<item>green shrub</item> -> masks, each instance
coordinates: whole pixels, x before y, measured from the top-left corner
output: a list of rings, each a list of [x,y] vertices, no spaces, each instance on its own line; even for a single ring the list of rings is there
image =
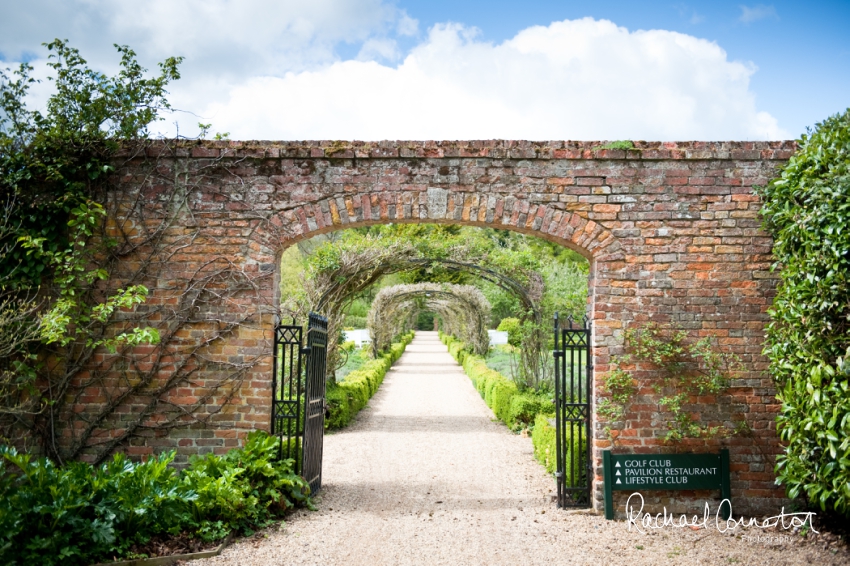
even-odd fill
[[[292,473],[292,460],[276,461],[278,439],[260,430],[249,434],[245,447],[222,456],[209,455],[193,459],[188,469],[179,473],[169,466],[176,454],[172,451],[136,464],[119,453],[101,467],[75,461],[61,468],[44,458],[36,460],[9,447],[0,447],[0,555],[5,565],[41,564],[84,565],[126,556],[131,546],[148,542],[152,536],[188,532],[209,540],[224,537],[231,529],[247,533],[268,523],[287,509],[299,504],[309,505],[309,488],[304,480]]]
[[[850,301],[850,138],[850,113],[849,109],[842,114],[830,117],[801,139],[799,149],[783,169],[781,176],[759,192],[764,200],[763,214],[766,228],[775,238],[773,253],[780,270],[781,282],[770,312],[772,322],[768,325],[765,353],[770,359],[770,371],[776,382],[781,406],[777,429],[787,445],[777,464],[778,480],[785,485],[790,498],[803,496],[823,509],[850,515]]]
[[[229,451],[224,457],[212,454],[193,457],[188,468],[182,474],[182,482],[185,488],[196,495],[191,504],[192,524],[203,538],[215,540],[233,530],[251,535],[254,529],[267,526],[285,511],[299,504],[308,504],[309,487],[303,479],[292,473],[292,460],[276,461],[279,439],[261,431],[255,431],[249,434],[243,449]]]
[[[521,335],[521,324],[518,318],[509,317],[502,320],[497,328],[498,331],[504,331],[508,333],[508,343],[513,346],[518,347],[521,345],[522,336]]]
[[[520,423],[526,427],[534,423],[537,415],[542,413],[551,412],[553,408],[552,400],[545,396],[526,392],[514,396],[511,400],[509,411],[509,419],[511,422]]]
[[[348,425],[357,413],[366,406],[369,400],[377,391],[386,373],[390,368],[402,355],[406,347],[413,338],[415,333],[411,332],[402,336],[399,342],[393,343],[389,349],[381,354],[378,358],[367,361],[360,368],[348,373],[342,381],[328,387],[325,395],[328,402],[328,413],[325,420],[325,427],[330,430],[342,428]]]
[[[172,453],[149,459],[146,463],[135,464],[119,454],[99,469],[78,461],[61,468],[46,459],[32,460],[28,454],[18,454],[14,448],[2,447],[0,453],[3,459],[0,469],[0,546],[5,564],[89,564],[104,556],[121,555],[135,542],[144,540],[154,534],[179,529],[187,502],[194,495],[181,489],[176,473],[166,465],[174,458]]]
[[[550,425],[548,420],[553,416],[541,413],[535,417],[534,426],[532,433],[532,440],[535,458],[541,463],[549,473],[554,473],[557,467],[556,456],[556,431],[554,427]]]

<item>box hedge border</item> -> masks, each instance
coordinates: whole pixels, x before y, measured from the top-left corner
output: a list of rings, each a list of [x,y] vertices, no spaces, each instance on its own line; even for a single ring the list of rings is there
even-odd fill
[[[472,353],[463,342],[451,335],[439,332],[440,339],[448,348],[451,355],[462,367],[485,402],[493,411],[496,417],[514,431],[526,428],[532,429],[532,439],[535,457],[546,469],[549,473],[554,473],[556,448],[555,439],[555,430],[549,421],[554,415],[554,407],[551,399],[533,392],[520,392],[515,383],[497,371],[487,367],[485,359]]]
[[[414,331],[401,336],[400,340],[392,344],[390,348],[382,353],[376,358],[367,362],[358,369],[351,372],[341,381],[329,387],[326,393],[328,404],[328,413],[325,420],[325,428],[329,430],[336,430],[348,426],[356,414],[365,407],[369,400],[377,391],[390,367],[399,359],[414,336]]]

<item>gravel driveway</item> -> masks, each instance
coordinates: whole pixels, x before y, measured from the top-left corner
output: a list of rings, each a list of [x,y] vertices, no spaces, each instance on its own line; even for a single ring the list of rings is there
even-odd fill
[[[322,492],[316,497],[318,512],[298,511],[280,528],[267,531],[264,538],[249,538],[226,549],[221,556],[192,564],[282,565],[287,564],[355,565],[466,565],[627,564],[632,565],[671,564],[845,564],[847,556],[798,542],[796,535],[777,542],[757,542],[745,537],[788,535],[784,533],[740,532],[733,536],[712,530],[662,530],[651,534],[629,533],[624,522],[611,521],[587,512],[565,512],[554,507],[554,479],[533,459],[531,439],[510,433],[492,414],[434,332],[419,332],[372,400],[348,429],[325,437]]]

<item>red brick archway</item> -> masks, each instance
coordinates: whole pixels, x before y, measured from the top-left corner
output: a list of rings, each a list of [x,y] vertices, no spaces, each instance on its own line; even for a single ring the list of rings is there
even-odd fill
[[[773,486],[772,457],[778,450],[773,418],[778,407],[761,351],[766,312],[776,281],[769,272],[771,240],[760,228],[759,201],[752,187],[765,184],[795,149],[792,142],[638,143],[635,150],[604,150],[595,143],[484,141],[480,142],[204,142],[161,143],[122,164],[120,182],[110,198],[132,210],[156,206],[165,186],[178,187],[187,197],[167,235],[175,242],[175,251],[146,275],[154,291],[150,305],[166,305],[187,291],[180,283],[206,262],[225,262],[246,281],[245,291],[209,306],[185,339],[202,342],[209,323],[249,312],[255,320],[212,345],[192,379],[170,402],[197,397],[195,390],[227,360],[252,360],[235,395],[205,428],[172,429],[163,437],[132,440],[138,453],[174,445],[183,455],[233,445],[234,435],[268,423],[271,322],[278,299],[276,277],[281,250],[303,238],[349,227],[392,222],[438,222],[509,229],[537,236],[574,249],[590,260],[594,356],[598,387],[612,357],[622,352],[622,328],[631,321],[651,319],[674,322],[698,335],[713,335],[742,358],[750,371],[733,391],[734,401],[747,406],[755,436],[732,439],[733,492],[748,498],[735,509],[774,509],[783,495]],[[659,447],[652,406],[638,404],[621,447],[639,452]],[[594,424],[596,460],[608,442],[598,425]]]

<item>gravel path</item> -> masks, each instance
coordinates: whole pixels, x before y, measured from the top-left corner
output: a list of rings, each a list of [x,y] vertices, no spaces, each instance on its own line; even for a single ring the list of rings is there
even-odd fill
[[[642,564],[844,564],[844,557],[811,545],[800,545],[793,535],[780,542],[749,542],[745,537],[756,532],[721,535],[714,530],[666,529],[651,534],[629,533],[624,522],[608,521],[591,513],[558,511],[553,501],[554,481],[533,458],[531,439],[510,433],[492,414],[434,332],[419,332],[371,402],[348,429],[325,437],[323,487],[317,498],[318,512],[302,510],[289,517],[285,525],[229,547],[219,557],[192,564],[284,565],[288,564],[355,565],[450,565]],[[787,533],[760,533],[775,536]]]

